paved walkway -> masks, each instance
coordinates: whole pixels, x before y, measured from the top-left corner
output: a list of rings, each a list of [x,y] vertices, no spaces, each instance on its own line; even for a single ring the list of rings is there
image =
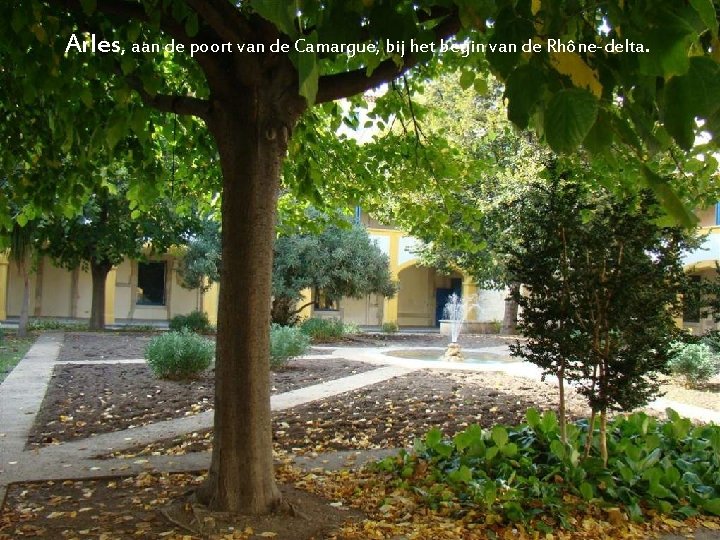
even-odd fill
[[[143,359],[61,362],[57,361],[63,334],[47,334],[40,337],[27,354],[0,386],[0,501],[4,500],[7,486],[14,482],[25,481],[90,478],[119,474],[134,474],[148,470],[160,470],[168,472],[181,472],[201,469],[209,466],[209,452],[194,453],[178,456],[148,456],[141,458],[95,459],[99,456],[164,439],[211,428],[213,424],[213,411],[147,425],[116,432],[106,433],[80,440],[25,451],[27,439],[47,388],[54,366],[60,364],[118,364],[143,363]],[[379,365],[377,369],[362,373],[272,396],[271,401],[272,410],[282,410],[376,384],[391,378],[404,375],[418,369],[404,366]],[[317,358],[328,359],[327,354]]]
[[[21,481],[74,479],[133,474],[150,470],[169,472],[192,471],[209,467],[209,452],[193,453],[177,456],[149,456],[100,460],[97,456],[212,427],[213,411],[74,441],[25,451],[26,442],[51,377],[54,366],[59,364],[142,363],[143,359],[61,362],[57,361],[63,334],[43,334],[0,386],[0,503],[4,499],[9,483]],[[497,370],[499,365],[457,364],[396,358],[383,354],[392,348],[377,348],[327,347],[333,349],[333,354],[316,356],[325,359],[336,357],[367,362],[378,366],[374,370],[272,396],[271,405],[273,410],[282,410],[368,386],[421,369],[462,370]],[[329,469],[358,466],[370,460],[386,456],[397,450],[385,450],[336,452],[315,457],[295,457],[297,465],[310,469],[318,467]],[[662,410],[670,406],[687,417],[720,423],[720,412],[660,399],[650,406]],[[536,367],[522,362],[508,362],[500,366],[509,374],[537,379],[541,373]],[[508,356],[508,347],[487,347],[473,350]],[[704,538],[720,538],[717,533]]]

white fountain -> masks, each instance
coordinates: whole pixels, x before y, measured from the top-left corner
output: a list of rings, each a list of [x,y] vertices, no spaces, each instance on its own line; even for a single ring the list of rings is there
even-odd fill
[[[453,362],[460,362],[464,361],[460,346],[457,342],[462,329],[464,320],[471,310],[477,307],[474,299],[469,299],[465,300],[454,292],[449,297],[444,309],[445,320],[449,321],[450,331],[450,343],[442,358],[443,360]]]

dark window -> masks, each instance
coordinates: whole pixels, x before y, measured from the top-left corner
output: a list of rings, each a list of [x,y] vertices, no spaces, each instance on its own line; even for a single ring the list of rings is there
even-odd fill
[[[165,262],[151,262],[147,263],[138,263],[138,290],[137,305],[161,306],[165,306],[165,271],[166,267]]]

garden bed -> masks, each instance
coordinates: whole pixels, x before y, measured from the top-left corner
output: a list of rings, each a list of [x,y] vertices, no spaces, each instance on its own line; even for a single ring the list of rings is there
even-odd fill
[[[438,427],[450,435],[474,423],[489,427],[497,423],[522,423],[527,408],[534,407],[540,410],[557,409],[557,388],[550,384],[523,378],[513,377],[501,372],[442,372],[423,370],[344,394],[317,401],[273,414],[273,433],[276,450],[300,454],[322,451],[406,447],[432,427]],[[177,454],[211,450],[211,430],[205,430],[125,450],[113,455],[126,457],[153,454]],[[587,408],[582,397],[570,392],[566,399],[570,418],[587,416]]]
[[[69,364],[56,367],[28,442],[32,446],[68,441],[88,436],[185,416],[209,410],[213,407],[214,385],[214,374],[211,370],[190,381],[174,381],[157,379],[146,364]],[[271,374],[272,393],[277,394],[370,370],[377,367],[366,363],[331,358],[315,360],[307,359],[292,360],[284,369]]]

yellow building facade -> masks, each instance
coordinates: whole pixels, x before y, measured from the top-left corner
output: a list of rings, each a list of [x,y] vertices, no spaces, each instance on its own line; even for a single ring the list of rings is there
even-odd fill
[[[717,279],[716,265],[720,263],[720,203],[695,213],[700,221],[698,232],[703,239],[701,247],[687,254],[683,258],[684,270],[690,275],[698,279]],[[693,334],[698,335],[718,328],[712,317],[702,317],[700,313],[686,310],[681,321],[683,327],[691,330]]]
[[[215,324],[217,316],[218,287],[214,285],[206,293],[196,289],[189,290],[183,287],[177,269],[177,258],[169,254],[146,261],[126,260],[111,270],[107,277],[105,301],[105,324],[147,323],[167,321],[176,315],[198,310],[206,312],[211,322]],[[79,268],[70,271],[53,265],[49,258],[43,257],[35,265],[30,275],[29,316],[37,318],[74,319],[82,320],[90,317],[92,294],[92,282],[90,273]],[[20,316],[24,288],[22,276],[16,266],[8,261],[6,256],[0,255],[0,321]]]
[[[370,238],[388,258],[392,280],[398,284],[398,292],[393,298],[384,298],[377,295],[369,295],[361,299],[343,298],[334,310],[325,310],[310,306],[301,313],[303,317],[339,318],[345,322],[365,326],[379,326],[386,323],[394,323],[403,328],[422,328],[437,327],[439,320],[444,319],[443,310],[449,294],[455,293],[467,299],[482,293],[483,310],[470,312],[467,320],[488,322],[502,320],[506,293],[502,291],[480,291],[471,279],[458,271],[446,276],[432,268],[422,266],[416,253],[420,241],[393,227],[385,226],[365,215],[360,215],[360,222],[367,228]],[[312,300],[312,292],[307,290],[301,306]]]

